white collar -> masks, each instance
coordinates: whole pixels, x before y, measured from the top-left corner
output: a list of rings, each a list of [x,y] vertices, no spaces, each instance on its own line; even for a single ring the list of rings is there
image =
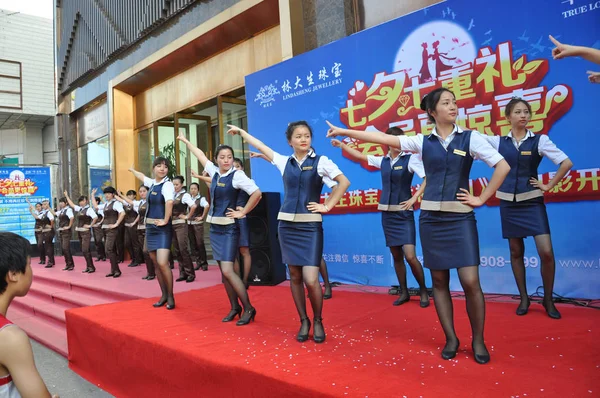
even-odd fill
[[[391,152],[387,151],[389,152],[384,156],[388,158],[390,158],[393,162],[401,157],[408,155],[409,154],[403,151],[400,151],[399,155],[394,158],[391,157]]]
[[[449,137],[455,133],[463,133],[463,130],[456,124],[454,124],[454,127],[452,133],[447,137]],[[431,133],[431,134],[443,139],[437,132],[436,127],[434,127]]]
[[[164,182],[169,181],[169,180],[168,176],[165,176],[161,181],[157,183],[155,178],[153,181],[153,182],[152,186],[157,185],[163,184]]]
[[[186,190],[184,189],[179,190],[181,191],[175,192],[175,196],[179,196],[179,195],[187,193],[186,192]]]
[[[300,160],[299,161],[295,155],[295,153],[290,156],[298,163],[302,163],[307,159],[310,157],[311,158],[317,157],[316,156],[315,150],[309,149],[306,156],[302,159]]]
[[[521,139],[521,141],[526,140],[526,139],[534,137],[535,135],[534,133],[527,129],[526,132],[525,136]],[[509,137],[512,139],[516,140],[516,139],[512,134],[512,129],[507,135],[507,137]]]

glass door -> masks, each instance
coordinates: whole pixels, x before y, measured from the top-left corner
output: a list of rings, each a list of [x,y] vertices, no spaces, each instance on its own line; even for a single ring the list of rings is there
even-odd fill
[[[155,135],[157,144],[155,151],[157,155],[168,159],[171,165],[168,175],[170,179],[171,179],[178,174],[179,166],[178,148],[175,143],[176,142],[175,127],[174,122],[168,121],[159,121],[154,123]]]
[[[175,124],[180,132],[184,134],[191,143],[202,150],[206,154],[209,159],[212,159],[214,149],[213,144],[213,138],[211,132],[211,116],[187,114],[175,114]],[[191,154],[183,143],[179,142],[178,146],[179,170],[180,174],[185,177],[187,187],[192,180],[191,171],[201,174],[204,169],[196,157]],[[205,184],[200,184],[200,189],[203,194],[207,193]]]
[[[152,176],[152,164],[155,158],[155,136],[153,126],[151,125],[137,131],[137,148],[136,169],[148,176]]]
[[[243,141],[239,135],[233,136],[227,134],[228,124],[232,124],[245,130],[247,129],[247,123],[246,100],[233,97],[221,96],[217,100],[220,137],[222,143],[229,145],[234,149],[235,155],[243,161],[246,174],[250,175],[250,161],[248,145]]]

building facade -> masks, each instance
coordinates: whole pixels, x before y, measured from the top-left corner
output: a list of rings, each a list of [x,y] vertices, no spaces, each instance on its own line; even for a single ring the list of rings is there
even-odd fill
[[[0,164],[25,165],[58,164],[57,142],[53,124],[56,112],[55,99],[53,41],[53,21],[48,19],[0,9]]]
[[[230,144],[249,169],[248,149],[239,138],[226,135],[227,124],[247,126],[246,101],[244,79],[247,75],[361,30],[440,1],[424,0],[403,3],[391,0],[134,0],[127,2],[116,0],[56,0],[55,34],[58,107],[57,128],[61,144],[61,161],[70,167],[63,167],[63,183],[74,192],[88,192],[90,185],[90,168],[103,168],[111,171],[111,182],[121,191],[136,188],[137,182],[128,170],[132,165],[150,175],[153,158],[160,155],[170,158],[173,164],[172,174],[181,174],[190,179],[190,170],[201,171],[199,164],[175,138],[181,132],[210,156],[217,144]]]

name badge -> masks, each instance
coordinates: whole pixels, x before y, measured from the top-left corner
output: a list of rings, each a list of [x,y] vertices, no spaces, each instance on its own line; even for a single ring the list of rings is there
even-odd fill
[[[531,151],[521,151],[521,155],[531,155]]]
[[[219,187],[225,187],[226,185],[227,184],[221,183],[218,182],[217,185]]]
[[[302,170],[304,171],[308,170],[312,170],[313,168],[313,166],[306,166],[302,167]]]
[[[399,170],[403,169],[403,166],[396,166],[395,165],[394,170]]]
[[[452,152],[455,154],[461,156],[466,156],[466,152],[461,150],[456,149]]]
[[[153,191],[152,190],[151,195],[157,195],[157,192]]]

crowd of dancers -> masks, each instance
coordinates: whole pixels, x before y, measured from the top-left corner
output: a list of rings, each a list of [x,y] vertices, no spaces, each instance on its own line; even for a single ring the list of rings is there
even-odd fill
[[[543,305],[550,318],[561,318],[552,298],[555,270],[554,257],[543,195],[563,178],[573,165],[546,135],[537,135],[526,129],[532,114],[530,103],[515,97],[506,105],[505,114],[512,128],[507,137],[489,136],[460,128],[456,123],[458,111],[454,94],[449,89],[439,88],[424,96],[420,104],[434,126],[430,135],[405,136],[400,128],[392,127],[384,133],[349,130],[329,124],[328,134],[332,144],[354,158],[381,170],[382,191],[379,207],[386,244],[390,249],[400,287],[400,294],[394,305],[409,303],[405,259],[419,285],[420,307],[428,307],[429,301],[423,266],[416,257],[416,232],[413,206],[422,194],[419,222],[424,266],[431,271],[434,304],[447,341],[440,355],[446,360],[455,357],[460,344],[454,328],[453,305],[449,289],[450,269],[456,269],[463,289],[472,330],[472,347],[476,362],[484,364],[491,359],[484,341],[485,302],[479,279],[479,244],[474,208],[482,205],[494,194],[499,198],[503,238],[508,239],[512,268],[521,298],[516,314],[525,316],[530,306],[526,285],[523,238],[533,236],[540,256],[544,293]],[[132,190],[123,196],[112,187],[103,188],[104,202],[92,192],[91,206],[86,196],[80,196],[76,206],[67,193],[59,201],[59,211],[53,212],[47,201],[30,208],[36,220],[36,234],[43,264],[45,252],[48,268],[55,264],[50,242],[54,236],[53,222],[58,219],[58,228],[67,270],[74,269],[70,248],[71,229],[77,219],[76,229],[87,266],[83,272],[93,273],[95,269],[90,249],[92,230],[100,261],[109,258],[112,271],[105,276],[117,278],[121,275],[119,264],[124,249],[117,244],[124,241],[130,253],[133,267],[145,262],[148,271],[144,279],[158,280],[162,296],[153,306],[174,309],[172,258],[179,258],[179,281],[194,282],[196,269],[207,269],[203,221],[210,223],[210,242],[214,259],[219,265],[231,310],[222,320],[227,323],[238,317],[237,326],[246,325],[256,317],[257,311],[250,301],[247,279],[251,265],[247,216],[262,198],[260,188],[244,172],[242,163],[229,145],[218,145],[214,161],[181,134],[177,137],[202,164],[205,173],[192,175],[209,186],[210,202],[199,194],[199,184],[194,181],[186,192],[183,176],[168,178],[169,160],[160,156],[153,161],[152,178],[132,168],[131,172],[142,183],[137,193]],[[351,183],[333,161],[317,153],[312,146],[313,131],[307,122],[299,121],[288,124],[285,136],[294,153],[289,156],[279,154],[241,128],[229,125],[229,134],[237,135],[260,152],[251,154],[269,161],[280,171],[285,189],[279,216],[278,234],[283,262],[288,265],[292,295],[301,324],[296,339],[301,342],[308,340],[312,326],[314,342],[320,343],[327,339],[322,317],[324,295],[319,279],[320,272],[325,282],[325,299],[332,296],[323,257],[322,214],[335,207]],[[472,164],[478,158],[495,170],[486,188],[478,197],[469,192],[469,176]],[[389,149],[387,156],[367,156],[339,140],[338,135],[384,145]],[[560,167],[547,184],[538,180],[537,168],[544,156]],[[424,179],[415,194],[411,189],[414,173]],[[331,194],[320,204],[323,184],[331,188]],[[306,290],[313,313],[312,323],[306,307]]]

